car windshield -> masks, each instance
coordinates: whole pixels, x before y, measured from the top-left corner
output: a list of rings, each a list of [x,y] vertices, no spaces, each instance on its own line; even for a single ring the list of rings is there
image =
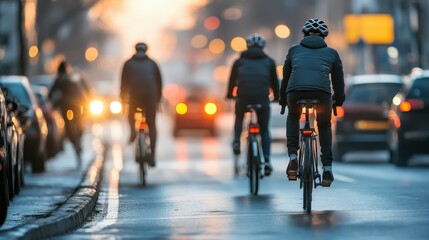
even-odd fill
[[[417,98],[422,99],[429,100],[429,78],[422,78],[420,79],[416,79],[412,87],[409,92],[409,98]]]
[[[383,102],[389,103],[395,95],[398,92],[402,85],[397,83],[372,83],[370,84],[359,84],[351,86],[351,87],[346,95],[346,101],[351,103],[374,104],[383,104]]]
[[[9,94],[19,100],[19,103],[22,105],[30,107],[32,105],[31,102],[30,97],[25,89],[21,84],[17,83],[7,83],[9,84],[4,84],[4,87],[7,89],[8,93]]]

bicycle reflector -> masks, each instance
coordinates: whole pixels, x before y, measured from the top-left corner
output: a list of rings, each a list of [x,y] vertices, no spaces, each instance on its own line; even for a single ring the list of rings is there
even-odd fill
[[[302,135],[306,136],[310,136],[313,132],[313,130],[311,129],[305,129],[301,131],[302,133]]]
[[[258,124],[251,124],[249,130],[250,133],[253,134],[258,134],[260,131]]]
[[[148,129],[148,127],[147,123],[143,122],[141,122],[139,126],[139,130],[143,130]]]

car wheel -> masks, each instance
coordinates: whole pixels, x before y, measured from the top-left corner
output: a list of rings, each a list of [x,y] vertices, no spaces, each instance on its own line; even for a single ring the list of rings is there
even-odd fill
[[[393,153],[393,159],[396,165],[396,166],[403,167],[407,166],[408,162],[408,160],[411,156],[412,155],[409,149],[408,143],[407,145],[404,138],[399,136],[396,148]]]
[[[337,143],[336,142],[333,146],[333,159],[336,161],[341,162],[343,161],[343,157],[345,154],[347,150],[343,147]]]

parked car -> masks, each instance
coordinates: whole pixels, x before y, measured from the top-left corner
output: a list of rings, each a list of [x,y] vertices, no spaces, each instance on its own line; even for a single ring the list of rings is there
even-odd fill
[[[20,107],[25,107],[29,109],[23,114],[19,116],[19,119],[25,134],[24,153],[24,159],[30,162],[32,167],[32,172],[43,172],[45,168],[45,149],[48,132],[47,124],[42,111],[30,86],[28,79],[24,76],[0,76],[0,87],[8,89],[8,93],[11,97],[15,97],[19,101]]]
[[[48,87],[43,86],[39,85],[35,85],[31,84],[31,87],[35,95],[42,110],[47,123],[48,129],[48,134],[46,144],[46,157],[49,158],[54,156],[63,149],[63,141],[65,137],[65,123],[63,118],[59,110],[54,108],[48,98],[49,91]]]
[[[387,140],[388,142],[387,131],[389,127],[388,118],[388,111],[391,101],[402,85],[402,77],[397,75],[379,74],[373,75],[357,75],[346,79],[346,99],[342,107],[337,107],[338,115],[334,124],[333,148],[334,156],[334,160],[342,161],[343,155],[350,151],[373,150],[388,150]]]
[[[9,168],[7,152],[6,129],[7,124],[6,122],[7,114],[6,105],[6,101],[3,95],[2,91],[0,91],[0,167],[0,222],[0,226],[4,224],[7,216],[7,212],[9,204],[9,185],[8,172]]]
[[[216,120],[218,115],[219,105],[215,98],[210,96],[209,92],[206,89],[198,87],[194,87],[192,88],[188,88],[188,93],[183,101],[177,103],[175,107],[174,118],[174,122],[173,135],[178,137],[180,130],[208,130],[211,135],[214,136],[217,134],[216,127]]]
[[[21,187],[24,183],[24,159],[23,152],[25,139],[25,135],[18,117],[25,113],[29,109],[24,107],[20,107],[16,99],[10,96],[7,89],[3,88],[2,90],[6,100],[7,116],[7,136],[6,136],[8,148],[8,157],[10,161],[10,171],[11,181],[9,181],[10,185],[10,197],[20,192]]]
[[[389,145],[391,160],[398,166],[406,166],[412,155],[416,153],[429,153],[429,129],[428,125],[429,119],[429,70],[415,69],[412,73],[404,78],[404,85],[393,99],[389,115],[390,124],[389,133]]]

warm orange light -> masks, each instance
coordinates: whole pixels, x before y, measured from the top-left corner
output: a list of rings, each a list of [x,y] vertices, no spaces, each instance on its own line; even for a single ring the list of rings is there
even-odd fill
[[[390,121],[392,121],[395,128],[400,128],[401,124],[401,122],[398,116],[395,111],[391,110],[389,112],[389,117]]]
[[[214,39],[210,42],[209,47],[209,49],[211,53],[216,54],[220,54],[224,52],[225,48],[225,44],[223,40],[219,39]]]
[[[148,127],[147,123],[141,122],[139,126],[139,130],[143,130],[148,129]]]
[[[85,55],[86,60],[90,62],[95,60],[97,59],[99,54],[97,49],[95,47],[91,47],[86,50]]]
[[[220,22],[219,18],[212,16],[210,17],[208,17],[204,22],[204,26],[207,30],[211,30],[211,31],[215,30],[220,27]]]
[[[183,115],[187,113],[188,109],[187,105],[184,103],[180,103],[176,105],[176,112],[181,115]]]
[[[216,104],[215,104],[211,102],[207,103],[206,103],[204,107],[205,113],[209,115],[213,115],[217,112],[217,108]]]
[[[290,30],[288,26],[281,24],[277,26],[276,25],[275,31],[275,35],[276,33],[277,37],[284,39],[288,38],[290,35]]]
[[[38,54],[39,50],[37,46],[31,46],[29,49],[29,57],[32,58],[36,57]]]
[[[74,114],[72,110],[67,110],[66,115],[66,116],[69,121],[73,120],[74,116]]]
[[[230,68],[228,66],[222,65],[216,67],[213,72],[213,76],[216,81],[222,83],[226,83],[228,81],[229,71],[230,73]]]
[[[201,48],[205,47],[208,41],[206,36],[201,34],[197,34],[199,35],[195,35],[191,40],[191,44],[193,47],[198,49]]]
[[[237,96],[238,88],[236,85],[233,89],[232,94],[235,98]]]
[[[344,116],[344,111],[343,107],[338,106],[336,107],[337,111],[337,116],[335,117],[339,118],[343,118]]]
[[[412,107],[410,102],[406,101],[405,101],[401,103],[399,107],[402,112],[408,112],[410,111]]]
[[[280,65],[276,66],[276,68],[277,74],[279,79],[283,79],[283,65]]]
[[[244,38],[240,37],[236,37],[231,40],[231,47],[234,51],[239,52],[244,51],[247,47],[246,40]]]

